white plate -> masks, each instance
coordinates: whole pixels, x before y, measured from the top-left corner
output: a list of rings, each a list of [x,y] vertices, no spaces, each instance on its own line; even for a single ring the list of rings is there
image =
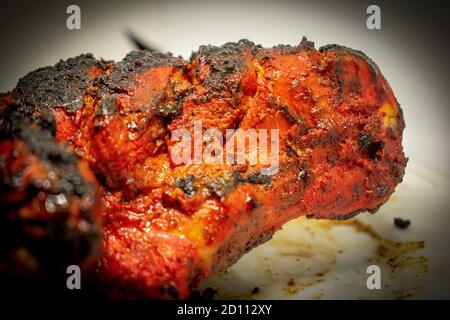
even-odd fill
[[[218,291],[216,298],[223,299],[390,299],[413,298],[450,298],[450,254],[449,250],[450,212],[450,179],[446,176],[417,163],[410,162],[403,181],[387,203],[375,214],[364,213],[348,221],[320,221],[301,218],[291,221],[275,234],[272,240],[256,248],[243,257],[224,274],[211,277],[202,284],[202,288],[210,287]],[[368,265],[379,265],[381,272],[381,289],[367,289]],[[411,225],[406,229],[395,228],[393,221],[394,216],[411,220]]]

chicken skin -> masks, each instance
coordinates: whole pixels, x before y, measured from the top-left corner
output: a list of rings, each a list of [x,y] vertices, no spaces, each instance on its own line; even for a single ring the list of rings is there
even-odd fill
[[[317,49],[304,38],[298,46],[279,46],[267,49],[244,40],[219,47],[203,46],[188,61],[171,55],[147,51],[133,51],[118,63],[96,60],[90,55],[84,55],[32,72],[20,80],[16,88],[1,98],[2,130],[21,120],[25,129],[44,131],[51,147],[60,148],[76,160],[66,165],[80,176],[80,182],[90,184],[90,206],[82,205],[83,196],[65,190],[65,198],[73,198],[73,210],[67,216],[79,216],[89,210],[99,219],[88,219],[92,231],[101,228],[103,251],[97,255],[97,277],[108,296],[135,298],[186,298],[207,276],[225,270],[249,250],[266,241],[288,221],[300,216],[324,219],[344,219],[366,210],[374,212],[388,199],[402,179],[407,160],[402,149],[403,115],[393,92],[375,64],[361,52],[333,44]],[[277,171],[267,171],[267,164],[261,161],[237,163],[223,161],[201,162],[175,163],[173,155],[184,146],[183,141],[173,139],[173,134],[182,130],[193,134],[199,121],[203,131],[213,128],[224,136],[224,147],[235,142],[237,135],[226,135],[229,129],[255,130],[258,142],[265,139],[260,129],[275,130],[278,136]],[[7,183],[17,171],[33,176],[50,173],[37,168],[45,163],[48,167],[58,160],[38,158],[39,150],[25,150],[31,135],[4,135],[0,142],[2,178],[2,205],[9,215],[18,213],[16,203],[21,192],[21,205],[30,206],[32,201],[23,182]],[[37,209],[31,205],[31,213],[50,220],[55,219],[45,206]],[[245,146],[232,144],[230,150],[243,152],[245,160],[251,156]],[[12,160],[12,153],[24,155],[22,160]],[[81,237],[84,231],[78,228],[74,234]],[[13,223],[11,219],[2,222],[7,225]],[[7,243],[11,249],[18,243]],[[67,225],[67,220],[54,222]]]

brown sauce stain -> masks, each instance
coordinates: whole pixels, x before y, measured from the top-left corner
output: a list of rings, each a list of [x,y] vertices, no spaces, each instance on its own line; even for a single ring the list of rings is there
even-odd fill
[[[254,272],[262,273],[261,279],[264,279],[265,283],[249,283],[248,289],[238,290],[232,284],[242,282],[242,277],[243,270],[239,262],[228,271],[225,276],[214,276],[211,280],[207,280],[208,285],[217,289],[217,299],[261,299],[274,297],[282,299],[291,297],[325,282],[328,274],[336,264],[340,255],[345,253],[345,244],[341,238],[332,231],[336,227],[343,226],[350,227],[353,232],[364,234],[371,238],[375,244],[375,249],[368,259],[367,264],[376,264],[381,266],[386,272],[389,278],[385,283],[402,275],[404,271],[412,272],[414,280],[410,287],[401,290],[392,288],[387,283],[382,290],[389,290],[389,296],[395,299],[402,299],[412,297],[421,288],[423,275],[428,271],[427,258],[416,253],[425,247],[425,241],[397,241],[385,238],[378,233],[373,227],[355,218],[343,221],[311,220],[301,218],[290,222],[284,227],[282,232],[277,232],[271,241],[255,249],[250,253],[251,257],[243,257],[247,265],[255,265]],[[307,299],[322,299],[326,293],[322,288],[319,292],[308,295]],[[256,292],[252,291],[256,286],[260,290]],[[278,288],[279,293],[274,293],[274,288]],[[273,283],[281,285],[273,287]],[[362,274],[357,269],[355,273]]]
[[[397,241],[385,238],[375,231],[372,226],[366,224],[355,218],[344,221],[335,221],[331,222],[329,228],[331,228],[335,225],[344,225],[352,227],[355,231],[366,234],[376,242],[376,255],[368,260],[372,263],[385,263],[389,268],[389,274],[393,279],[403,270],[406,268],[417,268],[419,272],[426,273],[428,270],[428,264],[425,256],[418,256],[414,255],[415,252],[424,248],[425,248],[425,241]]]

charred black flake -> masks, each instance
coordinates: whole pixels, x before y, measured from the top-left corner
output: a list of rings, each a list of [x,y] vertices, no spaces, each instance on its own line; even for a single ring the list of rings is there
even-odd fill
[[[95,67],[105,70],[108,64],[102,61],[98,61],[90,54],[85,54],[68,60],[58,62],[55,66],[41,68],[29,73],[24,77],[20,79],[16,87],[13,92],[13,103],[25,107],[33,107],[48,110],[54,107],[64,107],[72,111],[80,108],[83,104],[83,96],[87,94],[88,88],[90,81],[88,74],[90,70]]]
[[[252,294],[256,295],[260,293],[260,291],[261,291],[259,287],[255,287],[251,290],[251,294]]]
[[[196,192],[195,184],[196,180],[195,176],[191,175],[188,175],[184,178],[177,178],[176,181],[176,186],[182,190],[183,190],[183,192],[189,196],[193,196]]]
[[[344,72],[344,68],[342,58],[339,57],[337,62],[336,63],[333,67],[330,75],[333,80],[334,78],[336,82],[337,80],[338,86],[338,101],[341,102],[344,96],[345,88]]]
[[[204,80],[203,84],[210,88],[215,90],[219,93],[225,91],[233,93],[239,89],[239,83],[240,79],[239,75],[241,75],[246,71],[245,58],[242,53],[248,49],[254,56],[261,47],[247,40],[241,40],[236,43],[228,43],[220,47],[212,46],[201,46],[198,52],[190,60],[198,59],[200,65],[209,65],[210,73],[208,77]],[[199,70],[197,69],[193,72],[198,76]]]
[[[101,93],[107,92],[112,93],[127,93],[130,88],[135,84],[135,78],[131,76],[134,73],[140,74],[153,68],[164,66],[174,66],[179,68],[183,68],[185,63],[181,57],[175,57],[170,54],[155,52],[144,50],[135,50],[126,55],[126,57],[121,61],[115,64],[110,74],[102,76],[99,80],[102,86]]]
[[[260,172],[256,172],[250,175],[249,175],[246,181],[249,183],[254,184],[269,185],[271,182],[271,176]]]
[[[156,95],[152,102],[151,107],[154,114],[161,117],[166,119],[170,119],[175,117],[182,113],[182,105],[186,97],[191,91],[191,86],[184,86],[180,84],[175,82],[176,83],[171,83],[168,89],[163,91]]]
[[[209,188],[211,192],[219,197],[225,196],[230,192],[237,186],[243,182],[244,180],[240,173],[234,170],[233,173],[227,173],[220,176],[215,179],[209,184]]]
[[[87,186],[79,173],[77,164],[78,158],[67,150],[63,145],[58,145],[55,140],[53,131],[43,125],[43,127],[33,127],[29,119],[24,118],[22,115],[16,112],[12,112],[7,118],[2,118],[0,122],[0,135],[6,139],[19,140],[23,141],[30,153],[34,154],[43,164],[53,168],[59,176],[58,182],[53,191],[55,193],[65,192],[74,193],[80,197],[90,190],[92,186]],[[51,120],[44,114],[44,119],[36,121],[39,123],[44,123]],[[2,186],[10,188],[14,186]]]

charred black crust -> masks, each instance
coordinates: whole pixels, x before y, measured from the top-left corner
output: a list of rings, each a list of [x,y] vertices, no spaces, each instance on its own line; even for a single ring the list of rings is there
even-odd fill
[[[290,55],[297,54],[302,51],[307,50],[313,50],[314,48],[314,42],[310,41],[308,41],[306,37],[303,37],[299,45],[295,46],[287,45],[278,45],[273,47],[272,49],[284,55]]]
[[[8,266],[15,265],[10,260],[13,250],[26,250],[30,260],[37,262],[38,281],[49,282],[54,281],[58,275],[63,275],[68,265],[73,264],[82,265],[87,259],[98,254],[101,242],[101,231],[95,218],[94,205],[97,195],[96,189],[92,182],[85,181],[78,168],[79,159],[70,152],[65,146],[56,144],[52,131],[46,127],[32,125],[30,119],[24,118],[20,112],[14,111],[5,118],[0,118],[0,134],[3,140],[19,141],[25,144],[24,157],[35,156],[49,176],[27,178],[24,172],[25,168],[12,171],[5,157],[0,156],[0,189],[1,197],[0,208],[3,213],[0,218],[0,264],[5,262]],[[17,276],[21,277],[29,272],[26,262],[18,270],[10,269],[5,270],[6,274],[13,278]],[[79,206],[76,220],[81,219],[83,226],[71,221],[71,202],[76,199]],[[22,217],[19,213],[22,206],[30,206],[32,212],[30,217]],[[35,213],[32,205],[37,202],[45,205],[45,212]],[[51,116],[47,115],[42,121],[52,123]],[[8,197],[13,194],[21,194],[21,198]],[[12,157],[16,157],[17,148],[13,153]],[[38,232],[29,232],[33,230]]]
[[[20,79],[16,87],[13,92],[13,103],[18,105],[23,108],[34,107],[44,111],[58,106],[67,108],[72,111],[80,108],[83,104],[83,96],[87,94],[88,87],[90,82],[89,76],[89,72],[94,66],[103,70],[107,68],[107,63],[103,61],[98,61],[90,54],[84,54],[73,58],[59,62],[54,66],[41,68],[29,73]]]
[[[182,106],[185,99],[191,91],[191,87],[185,87],[179,84],[179,82],[174,81],[164,90],[158,94],[154,97],[151,106],[154,115],[161,117],[167,121],[177,116],[182,113]]]
[[[241,54],[246,51],[250,52],[254,57],[261,48],[252,42],[244,39],[236,43],[227,43],[220,47],[208,45],[209,46],[201,46],[198,52],[194,53],[190,60],[199,59],[199,65],[208,64],[210,69],[210,75],[202,82],[205,86],[213,90],[220,92],[227,90],[234,92],[238,89],[240,79],[239,75],[243,74],[246,70],[245,57]],[[194,70],[195,75],[198,76],[198,70]]]
[[[275,104],[275,106],[281,110],[285,116],[287,120],[298,125],[299,130],[301,130],[301,132],[306,132],[309,128],[309,126],[302,115],[297,114],[293,112],[289,105],[285,104]]]
[[[192,56],[191,55],[191,60],[194,60],[199,54],[199,59],[202,60],[209,59],[215,56],[225,56],[235,55],[243,52],[249,50],[254,55],[256,55],[262,47],[253,43],[253,42],[246,39],[242,39],[237,42],[229,42],[221,46],[206,45],[200,46],[198,52],[194,52]]]
[[[14,112],[6,118],[0,118],[0,135],[7,140],[20,140],[25,144],[29,152],[36,156],[42,163],[52,168],[60,175],[59,184],[52,189],[52,193],[59,193],[64,192],[81,196],[92,192],[93,186],[85,183],[78,169],[78,163],[79,159],[62,145],[56,144],[55,139],[51,130],[37,126],[32,126],[30,121],[17,112]],[[49,113],[42,116],[44,122],[52,122],[52,117]],[[2,189],[7,188],[14,188],[14,185],[7,183],[3,178],[2,185]]]
[[[101,93],[107,92],[112,93],[127,93],[130,88],[136,82],[132,75],[135,74],[140,74],[150,69],[163,66],[173,66],[179,68],[184,68],[186,62],[180,57],[175,57],[170,54],[155,52],[144,50],[135,50],[126,55],[124,59],[114,65],[110,74],[105,74],[97,80],[101,83]]]
[[[225,196],[235,189],[239,185],[245,181],[238,171],[233,171],[233,173],[227,173],[219,176],[209,183],[209,188],[212,194],[217,195],[215,196],[221,197]]]
[[[253,184],[270,185],[272,176],[267,174],[264,174],[260,172],[256,172],[251,174],[247,177],[246,182]]]

